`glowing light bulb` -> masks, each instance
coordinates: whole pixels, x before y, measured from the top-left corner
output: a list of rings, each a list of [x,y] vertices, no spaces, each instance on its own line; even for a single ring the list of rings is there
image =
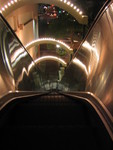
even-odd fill
[[[70,2],[67,2],[67,5],[70,5]]]
[[[14,1],[11,1],[11,4],[14,4]]]
[[[71,8],[72,7],[75,5],[71,4]]]
[[[8,2],[8,6],[11,6],[11,4],[12,3]]]
[[[84,13],[81,11],[78,13],[81,15]]]
[[[5,8],[8,8],[7,4],[6,6],[5,4]]]
[[[5,8],[3,7],[2,6],[2,10],[5,11]]]
[[[78,7],[77,12],[79,12],[80,11]]]
[[[78,7],[74,6],[74,10],[75,9]]]

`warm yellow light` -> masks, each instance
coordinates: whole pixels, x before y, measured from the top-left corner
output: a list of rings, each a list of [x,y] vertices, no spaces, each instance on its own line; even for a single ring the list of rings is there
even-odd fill
[[[58,0],[59,1],[64,4],[63,5],[68,5],[68,7],[70,7],[69,9],[73,8],[74,10],[73,11],[76,10],[76,13],[75,14],[78,13],[78,15],[80,15],[81,19],[84,19],[84,16],[82,16],[83,13],[82,12],[80,9],[76,7],[76,5],[73,4],[73,3],[71,3],[71,1],[67,1],[67,0]],[[18,3],[21,2],[21,0],[12,0],[8,2],[7,5],[6,4],[3,6],[3,9],[1,8],[2,11],[7,11],[7,10],[9,6],[11,6],[14,5],[15,3]],[[24,2],[24,0],[22,0],[22,2]],[[75,16],[76,19],[76,16]],[[87,20],[85,21],[86,22]],[[34,1],[34,0],[33,0]],[[57,1],[57,0],[56,0]],[[6,8],[7,8],[7,9]],[[13,9],[13,8],[12,8]],[[7,14],[7,13],[6,14]],[[87,16],[86,16],[87,17]]]
[[[70,5],[70,2],[68,0],[67,5]]]
[[[79,59],[75,58],[73,59],[73,63],[74,63],[79,66],[82,70],[85,70],[83,71],[87,74],[85,75],[88,75],[88,72],[86,67],[85,64],[82,63]]]
[[[5,8],[8,8],[7,4],[6,6],[5,4]]]
[[[79,12],[80,11],[78,7],[77,12]]]
[[[74,10],[75,9],[78,7],[74,6]]]
[[[34,40],[33,41],[29,43],[24,47],[27,49],[31,48],[31,47],[36,45],[39,44],[47,43],[56,44],[54,45],[58,44],[59,45],[66,50],[71,52],[74,50],[72,48],[63,42],[62,41],[51,38],[42,38]]]
[[[73,7],[75,5],[72,4],[69,6]]]
[[[60,58],[59,58],[55,56],[45,56],[41,57],[35,60],[35,63],[40,63],[41,61],[48,60],[52,60],[57,61],[63,65],[66,66],[67,64],[65,61]]]
[[[86,48],[89,52],[94,52],[96,57],[97,61],[99,61],[99,57],[98,50],[92,46],[86,41],[82,44],[82,47]]]
[[[81,15],[84,13],[81,11],[78,13]]]

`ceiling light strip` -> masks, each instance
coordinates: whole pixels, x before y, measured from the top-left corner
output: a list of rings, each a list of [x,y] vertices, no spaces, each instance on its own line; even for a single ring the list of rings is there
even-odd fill
[[[78,7],[69,1],[65,0],[60,0],[60,2],[64,3],[64,4],[69,6],[75,10],[78,14],[82,16],[83,12],[78,8],[76,8]],[[20,1],[18,0],[12,0],[10,1],[1,8],[0,13],[4,12],[4,11],[16,3]]]

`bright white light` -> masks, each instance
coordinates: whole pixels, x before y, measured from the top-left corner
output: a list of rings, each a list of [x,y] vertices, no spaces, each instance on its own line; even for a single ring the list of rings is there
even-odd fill
[[[35,60],[35,63],[40,63],[41,61],[48,60],[52,60],[57,61],[63,65],[66,66],[67,64],[65,61],[60,58],[59,58],[55,56],[45,56],[41,57]]]
[[[74,63],[80,67],[80,68],[84,70],[87,75],[88,75],[88,72],[86,67],[79,59],[75,58],[73,59],[73,63]]]
[[[12,0],[11,3],[14,4],[14,1]]]
[[[78,7],[74,6],[74,10],[75,9]]]
[[[5,4],[5,8],[8,8],[7,4],[6,6]]]
[[[28,74],[34,65],[33,61],[28,67]]]
[[[17,0],[13,0],[16,2],[17,2]]]
[[[92,47],[91,46],[86,40],[82,45],[82,46],[91,52]]]
[[[59,48],[60,48],[60,45],[57,44],[56,47]]]
[[[68,0],[67,5],[70,5],[70,2]]]
[[[13,62],[11,59],[11,61],[13,67],[23,58],[27,55],[27,52],[26,51],[22,53],[15,58]]]
[[[91,67],[89,65],[88,69],[89,75],[91,72]]]
[[[1,15],[2,13],[2,11],[0,10]]]
[[[77,12],[79,12],[80,11],[78,7]]]
[[[69,6],[73,7],[75,5],[72,4]]]
[[[13,55],[11,57],[11,62],[14,62],[17,58],[17,57],[25,52],[26,51],[22,48],[19,49],[13,53]]]
[[[98,61],[99,61],[99,57],[98,50],[90,45],[86,40],[82,45],[82,46],[88,50],[90,51],[88,52],[94,52],[96,56],[97,60]]]
[[[8,6],[11,6],[11,4],[12,3],[8,2]]]
[[[3,7],[2,6],[2,10],[5,11],[5,8]]]
[[[64,0],[64,3],[68,2],[66,1],[68,0]]]
[[[81,11],[78,13],[81,15],[84,13]]]

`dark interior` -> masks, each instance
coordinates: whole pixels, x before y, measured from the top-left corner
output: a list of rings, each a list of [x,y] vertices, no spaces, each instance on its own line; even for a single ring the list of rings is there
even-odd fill
[[[71,150],[75,149],[80,150],[78,149],[91,150],[112,150],[112,142],[101,120],[94,109],[90,104],[86,102],[81,99],[76,98],[76,99],[65,96],[55,93],[49,93],[51,94],[40,96],[35,96],[18,99],[9,103],[0,113],[0,144],[1,150],[6,149],[10,150],[15,149],[15,150],[28,149],[36,150],[37,149],[41,150],[46,149],[56,150],[61,149],[67,149]]]

